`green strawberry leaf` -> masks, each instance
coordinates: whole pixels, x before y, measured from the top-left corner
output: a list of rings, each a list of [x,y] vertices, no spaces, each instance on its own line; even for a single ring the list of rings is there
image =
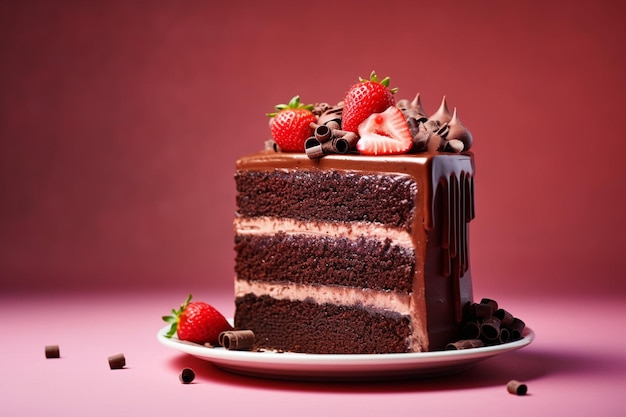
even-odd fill
[[[173,337],[177,330],[177,328],[178,322],[174,322],[176,323],[173,323],[168,331],[165,335],[165,337],[169,338]]]
[[[185,309],[189,304],[192,298],[191,293],[177,311],[175,308],[171,310],[172,315],[168,316],[162,316],[162,320],[168,323],[172,323],[168,331],[165,335],[165,337],[170,338],[176,333],[179,321],[179,316]]]
[[[296,95],[290,100],[288,104],[279,104],[274,107],[278,112],[266,113],[267,116],[271,118],[276,116],[280,112],[284,110],[291,109],[303,109],[311,111],[314,109],[314,105],[312,104],[305,105],[301,103],[299,95]]]

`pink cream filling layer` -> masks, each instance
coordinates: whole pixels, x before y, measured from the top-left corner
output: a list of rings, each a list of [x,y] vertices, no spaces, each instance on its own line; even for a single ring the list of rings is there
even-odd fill
[[[250,281],[235,279],[235,296],[241,297],[247,294],[258,296],[269,296],[276,299],[294,301],[312,300],[319,304],[327,303],[336,305],[353,306],[408,316],[412,322],[413,333],[408,342],[412,351],[419,351],[427,339],[425,319],[418,314],[413,294],[373,290],[374,289],[333,286],[319,286],[296,284],[286,284],[256,281]],[[236,218],[234,224],[236,235],[270,235],[279,232],[302,235],[323,236],[334,238],[343,237],[356,240],[360,237],[382,240],[390,239],[392,244],[409,248],[414,248],[411,236],[406,230],[367,223],[316,223],[266,217],[260,218]]]
[[[359,306],[407,315],[411,315],[411,296],[407,294],[361,288],[330,286],[315,286],[299,284],[286,284],[256,281],[235,280],[235,296],[240,297],[250,293],[259,296],[266,295],[279,300],[300,301],[308,299],[320,304],[331,304],[349,306]]]
[[[350,239],[355,239],[363,237],[381,240],[390,239],[392,244],[409,248],[413,248],[413,244],[411,236],[406,230],[399,228],[394,228],[371,223],[359,222],[343,223],[335,222],[331,223],[317,222],[306,222],[289,219],[281,219],[269,217],[260,217],[256,218],[235,218],[234,225],[236,233],[240,235],[271,235],[279,232],[283,232],[289,234],[298,234],[319,236],[338,237],[344,237]]]

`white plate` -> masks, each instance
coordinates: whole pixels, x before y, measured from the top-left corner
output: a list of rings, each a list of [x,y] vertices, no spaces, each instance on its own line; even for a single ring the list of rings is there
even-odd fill
[[[298,380],[347,380],[421,378],[449,374],[466,369],[478,362],[494,356],[519,349],[528,345],[534,340],[535,335],[531,328],[526,328],[522,339],[504,344],[470,349],[415,353],[377,354],[323,354],[281,353],[269,351],[235,351],[217,347],[211,348],[196,344],[181,341],[174,337],[165,338],[169,325],[158,331],[157,338],[163,345],[208,361],[220,368],[235,373],[268,378]]]

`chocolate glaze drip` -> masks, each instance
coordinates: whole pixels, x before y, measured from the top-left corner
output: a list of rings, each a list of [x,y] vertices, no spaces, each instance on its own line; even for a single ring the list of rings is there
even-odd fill
[[[455,172],[448,178],[443,177],[439,180],[437,192],[443,207],[441,217],[442,223],[440,228],[441,236],[442,267],[444,276],[451,278],[453,296],[455,303],[455,319],[460,322],[462,318],[461,280],[469,269],[468,232],[468,222],[474,218],[473,186],[473,176],[469,173],[461,171],[458,176]]]
[[[432,230],[435,226],[434,220],[437,210],[435,206],[436,196],[441,199],[442,207],[440,214],[442,223],[440,228],[441,234],[442,269],[444,276],[450,278],[455,315],[455,322],[462,321],[463,288],[471,286],[469,275],[468,232],[468,222],[475,217],[473,196],[474,192],[473,180],[474,164],[471,158],[467,162],[444,158],[434,158],[433,162],[432,183],[430,200],[432,205],[430,212],[431,216],[426,219],[425,228]]]

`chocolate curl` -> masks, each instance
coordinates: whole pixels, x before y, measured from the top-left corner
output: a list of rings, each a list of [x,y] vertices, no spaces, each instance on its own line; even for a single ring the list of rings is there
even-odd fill
[[[510,339],[511,338],[511,334],[507,328],[502,328],[501,327],[500,332],[498,339],[499,343],[507,343]]]
[[[255,336],[252,330],[235,330],[223,332],[219,335],[219,339],[220,343],[225,349],[230,350],[249,350],[253,347],[255,340]]]
[[[484,345],[483,341],[479,339],[466,339],[464,340],[460,340],[452,343],[448,343],[445,348],[447,350],[459,350],[483,347]]]
[[[495,300],[487,298],[482,298],[480,303],[483,304],[487,304],[491,305],[493,311],[499,310],[498,309],[498,304]]]
[[[492,316],[493,312],[491,304],[476,303],[470,304],[470,313],[473,317],[477,318],[482,319]]]
[[[267,150],[272,150],[275,152],[280,152],[280,148],[273,139],[269,139],[271,140],[267,140],[265,143],[264,149]]]
[[[495,311],[494,311],[493,315],[498,318],[501,322],[501,326],[506,327],[510,327],[513,322],[514,318],[512,314],[507,311],[503,309],[500,308]]]
[[[345,139],[341,138],[333,138],[331,142],[330,141],[329,153],[346,154],[349,149],[349,144]],[[322,147],[324,148],[326,144],[323,144]]]
[[[461,330],[461,337],[464,339],[478,339],[481,333],[481,327],[479,322],[475,321],[471,321],[466,323]]]
[[[339,124],[334,121],[331,121],[324,125],[314,123],[310,123],[310,127],[314,130],[314,136],[320,143],[324,143],[334,138],[344,137],[347,135],[356,135],[355,133],[346,131],[339,129]]]
[[[324,156],[324,151],[322,145],[318,139],[314,137],[309,137],[305,142],[305,152],[307,156],[311,159],[318,159]]]
[[[123,353],[121,353],[108,357],[108,362],[111,370],[116,369],[122,369],[126,364],[126,362],[125,357]]]
[[[525,395],[527,392],[527,385],[519,381],[515,380],[512,380],[507,383],[507,391],[512,394],[517,395]]]
[[[525,327],[525,323],[520,319],[518,318],[514,318],[510,326],[509,326],[511,333],[512,339],[515,340],[519,339],[522,337],[523,331]]]
[[[45,347],[45,354],[46,358],[50,359],[51,358],[60,358],[60,349],[58,345],[48,345],[46,346]]]
[[[310,159],[318,159],[328,154],[345,154],[351,149],[355,147],[359,138],[356,133],[333,128],[339,126],[335,121],[331,120],[327,125],[320,125],[312,122],[310,126],[314,131],[314,136],[307,139],[304,146],[305,152]]]
[[[491,316],[491,317],[486,318],[482,321],[481,326],[481,334],[483,338],[489,341],[494,341],[498,339],[500,334],[500,320],[495,317]]]
[[[333,134],[332,129],[327,126],[328,125],[318,125],[315,129],[314,134],[315,138],[321,143],[327,142],[333,138]]]
[[[341,147],[346,149],[345,150],[344,152],[338,152],[340,153],[344,153],[351,149],[355,147],[357,142],[358,142],[359,138],[357,134],[352,132],[346,132],[338,130],[333,131],[336,132],[343,132],[342,136],[338,139],[344,142],[346,144]]]

